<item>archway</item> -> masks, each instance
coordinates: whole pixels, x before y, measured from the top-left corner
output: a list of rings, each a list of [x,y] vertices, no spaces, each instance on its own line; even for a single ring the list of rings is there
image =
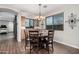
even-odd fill
[[[0,8],[0,17],[1,18],[0,21],[1,23],[0,23],[0,28],[1,30],[0,30],[1,32],[0,32],[0,35],[2,35],[2,36],[0,36],[2,40],[2,38],[10,39],[9,38],[7,38],[7,36],[13,35],[13,37],[15,40],[17,40],[17,14],[19,13],[16,11],[12,9],[9,9],[9,8]],[[12,34],[9,34],[11,32]],[[12,36],[10,38],[12,38]],[[7,24],[9,24],[7,25]],[[2,27],[4,27],[2,28]],[[6,28],[5,28],[6,27]],[[4,29],[3,29],[4,28]],[[3,36],[3,37],[2,37]]]

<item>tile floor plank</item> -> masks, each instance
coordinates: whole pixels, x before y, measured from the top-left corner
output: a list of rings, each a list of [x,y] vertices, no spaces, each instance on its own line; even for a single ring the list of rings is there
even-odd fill
[[[30,52],[29,47],[26,47],[27,48],[25,52],[25,50],[24,46],[25,48],[25,46],[24,41],[23,41],[19,43],[15,41],[12,39],[13,40],[9,39],[11,40],[1,40],[0,43],[0,54],[29,54]],[[53,54],[79,54],[79,49],[77,49],[70,47],[67,46],[56,42],[54,42],[54,52],[51,52],[51,47],[50,49],[50,53]],[[42,49],[43,50],[41,50],[37,53],[42,54],[47,54],[48,52],[47,51]],[[37,50],[33,50],[32,53],[33,54],[37,54],[35,51]]]

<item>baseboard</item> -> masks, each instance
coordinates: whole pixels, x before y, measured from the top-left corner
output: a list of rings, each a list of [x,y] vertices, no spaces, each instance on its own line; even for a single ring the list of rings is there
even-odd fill
[[[61,42],[54,40],[54,42],[57,42],[64,45],[74,48],[79,49],[79,47],[72,45],[71,45],[67,43]]]

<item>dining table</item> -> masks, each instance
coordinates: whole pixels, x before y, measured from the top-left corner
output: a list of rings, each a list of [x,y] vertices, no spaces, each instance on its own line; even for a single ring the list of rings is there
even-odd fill
[[[47,42],[48,34],[48,30],[43,30],[45,29],[41,30],[43,29],[39,30],[38,35],[39,39],[38,40],[39,44],[38,42],[39,48],[46,48],[47,46]],[[35,33],[31,33],[34,34],[35,34]],[[32,31],[34,31],[33,29]],[[37,30],[36,29],[36,31],[37,31]],[[36,34],[37,34],[38,33],[36,33]]]

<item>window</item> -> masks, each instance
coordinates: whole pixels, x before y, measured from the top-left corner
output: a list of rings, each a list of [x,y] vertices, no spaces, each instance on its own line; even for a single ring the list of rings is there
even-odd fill
[[[34,27],[33,23],[33,19],[26,19],[25,22],[25,27],[28,28],[33,28]]]
[[[33,19],[30,19],[29,24],[30,22],[30,27],[33,28],[34,26],[34,25],[33,21],[34,23]]]
[[[50,16],[46,18],[46,29],[50,29],[53,28],[53,17]]]
[[[62,13],[60,14],[58,14],[52,17],[54,17],[54,29],[57,30],[63,30],[64,17],[64,14]]]
[[[46,21],[47,25],[52,25],[53,23],[52,17],[48,17]]]
[[[59,30],[63,30],[64,17],[64,13],[61,13],[59,14],[47,17],[46,18],[46,29],[50,29]]]
[[[30,27],[29,24],[29,19],[26,19],[25,22],[25,27]]]

